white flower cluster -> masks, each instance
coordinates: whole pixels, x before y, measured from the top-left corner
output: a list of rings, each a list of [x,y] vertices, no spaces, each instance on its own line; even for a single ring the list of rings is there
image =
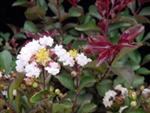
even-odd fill
[[[36,60],[33,60],[32,62],[32,57],[35,56],[35,55],[40,49],[45,48],[48,46],[49,47],[51,47],[53,44],[54,43],[52,38],[51,37],[47,37],[45,36],[43,37],[38,40],[34,40],[28,43],[23,47],[22,48],[19,55],[17,57],[16,66],[16,70],[19,72],[25,72],[27,77],[31,77],[33,76],[37,78],[38,77],[39,77],[41,70],[38,66],[38,62],[37,64]],[[54,75],[58,73],[59,72],[58,70],[60,69],[57,69],[57,73],[55,72],[56,73],[51,73],[51,71],[47,71],[51,74]],[[47,68],[50,66],[46,67],[46,70],[48,70]]]
[[[113,103],[117,94],[115,91],[111,90],[109,90],[109,91],[105,93],[105,95],[103,99],[103,103],[105,106],[106,107],[111,107],[111,106]],[[121,95],[120,95],[124,100],[126,95],[127,97],[128,92],[127,88],[122,87],[120,84],[116,86],[115,89],[116,90],[120,91],[121,93]]]
[[[54,49],[53,49],[56,55],[60,58],[57,60],[63,63],[63,65],[67,65],[71,67],[73,67],[76,61],[79,66],[83,66],[87,64],[87,63],[93,61],[89,58],[88,58],[82,53],[78,54],[80,53],[77,53],[77,57],[75,58],[68,52],[61,46],[63,45],[56,45]]]
[[[21,50],[18,56],[17,57],[16,66],[16,70],[21,73],[21,72],[25,72],[26,76],[29,77],[34,77],[38,78],[41,72],[41,68],[40,70],[39,65],[40,64],[44,65],[46,71],[50,74],[55,75],[59,73],[60,71],[60,67],[59,63],[55,62],[52,57],[52,60],[51,57],[54,53],[57,57],[59,62],[62,62],[65,66],[67,65],[71,67],[73,67],[75,64],[76,62],[79,66],[83,66],[85,65],[89,62],[91,62],[91,59],[87,58],[83,53],[77,54],[76,58],[75,58],[68,52],[61,46],[63,45],[55,45],[55,46],[53,49],[52,46],[54,42],[52,38],[44,36],[38,40],[34,40],[26,44]]]

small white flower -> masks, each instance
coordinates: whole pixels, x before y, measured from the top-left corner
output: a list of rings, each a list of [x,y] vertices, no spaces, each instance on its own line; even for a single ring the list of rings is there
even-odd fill
[[[8,97],[8,95],[6,90],[2,91],[1,90],[2,95],[6,97],[7,99]]]
[[[27,77],[31,77],[35,76],[36,78],[39,77],[40,73],[40,69],[37,67],[37,63],[36,62],[32,62],[32,63],[26,66],[25,69],[26,75]]]
[[[83,53],[79,53],[81,54],[77,54],[76,60],[79,65],[82,66],[86,65],[87,63],[93,61],[91,59],[86,57]]]
[[[61,46],[63,45],[57,45],[54,47],[55,48],[51,50],[54,51],[57,56],[60,57],[67,53],[67,51]]]
[[[121,108],[120,106],[119,113],[122,113],[124,110],[125,109],[129,106],[122,106]]]
[[[124,99],[126,98],[124,97],[128,95],[128,91],[127,88],[122,87],[122,85],[120,84],[116,86],[115,89],[121,91],[121,94]]]
[[[148,98],[146,97],[150,96],[150,89],[146,88],[142,91],[142,96],[143,94],[144,98]]]
[[[14,97],[15,96],[17,95],[17,90],[15,89],[14,88],[12,93]]]
[[[109,91],[105,93],[105,95],[103,99],[103,103],[105,106],[106,107],[111,107],[111,104],[112,106],[114,99],[115,101],[115,97],[117,94],[115,91],[111,90],[109,90]]]
[[[56,75],[60,72],[60,65],[58,63],[54,62],[50,62],[49,66],[50,64],[50,67],[46,67],[45,70],[47,70],[49,74]]]
[[[51,47],[52,46],[54,42],[52,38],[49,36],[44,36],[44,37],[39,39],[40,44],[46,46],[50,46]]]

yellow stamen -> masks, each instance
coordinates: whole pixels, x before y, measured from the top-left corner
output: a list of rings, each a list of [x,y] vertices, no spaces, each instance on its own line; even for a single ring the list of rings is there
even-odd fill
[[[69,51],[70,55],[74,58],[76,58],[78,53],[77,50],[74,49]]]
[[[50,60],[49,55],[49,51],[46,50],[46,48],[41,48],[36,54],[36,61],[40,63],[45,66],[48,61]]]

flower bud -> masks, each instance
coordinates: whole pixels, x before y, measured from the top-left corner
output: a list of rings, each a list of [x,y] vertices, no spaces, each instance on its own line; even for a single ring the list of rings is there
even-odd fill
[[[59,93],[61,94],[57,95],[61,98],[63,97],[63,93]]]
[[[137,95],[135,91],[129,90],[128,95],[132,100],[136,100],[137,99]]]
[[[25,80],[26,85],[31,86],[33,83],[33,79],[29,78],[25,78],[24,80]]]
[[[140,85],[140,90],[143,91],[145,87],[142,85],[141,87]]]
[[[77,75],[76,71],[72,71],[71,74],[73,77],[76,77]]]
[[[124,99],[118,96],[115,97],[115,102],[118,104],[123,104],[124,103]]]
[[[26,89],[26,85],[25,84],[21,84],[20,87],[22,89]]]
[[[38,86],[38,83],[36,82],[35,82],[31,85],[35,88],[39,87]]]
[[[133,107],[136,107],[137,106],[137,102],[135,101],[131,101],[130,105]]]
[[[52,93],[54,91],[54,87],[51,85],[49,89],[50,92]]]
[[[59,89],[55,89],[55,94],[60,95],[60,90]]]

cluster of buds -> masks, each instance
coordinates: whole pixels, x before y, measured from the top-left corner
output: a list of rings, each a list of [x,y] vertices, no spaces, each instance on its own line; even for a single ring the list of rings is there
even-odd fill
[[[52,84],[49,89],[50,94],[51,93],[54,93],[56,95],[60,98],[62,98],[64,96],[63,93],[61,93],[60,89],[57,88],[56,90]]]
[[[38,87],[37,79],[36,78],[30,78],[30,77],[26,78],[24,80],[25,81],[25,84],[21,84],[21,86],[20,86],[22,89],[26,89],[26,85],[28,86],[32,86],[33,88],[37,88]],[[25,85],[25,84],[27,84]]]

